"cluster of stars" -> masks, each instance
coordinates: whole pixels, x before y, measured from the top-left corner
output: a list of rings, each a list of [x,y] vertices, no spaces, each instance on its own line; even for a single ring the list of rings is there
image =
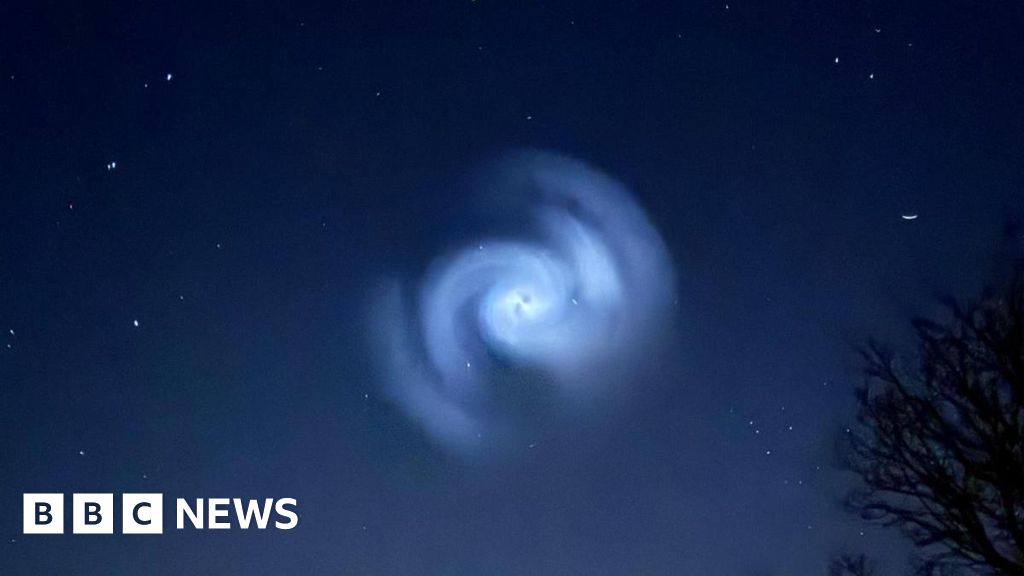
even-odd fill
[[[875,80],[875,71],[870,71],[867,76],[869,80]],[[881,35],[882,29],[876,26],[873,30],[876,35]],[[840,62],[840,57],[835,55],[833,62],[837,66]],[[907,42],[906,46],[909,48],[914,46],[912,42]]]
[[[752,435],[758,438],[762,438],[769,435],[762,432],[768,432],[772,429],[781,431],[781,435],[777,437],[776,442],[781,442],[787,434],[795,432],[797,428],[793,423],[784,421],[780,424],[771,424],[768,420],[759,420],[755,418],[745,418],[742,422]],[[822,472],[822,465],[815,465],[806,471],[789,475],[780,479],[781,485],[790,488],[804,488],[814,485],[813,479]],[[771,457],[776,453],[776,448],[762,445],[760,449],[766,458]],[[793,416],[784,404],[778,408],[778,414],[784,418]],[[736,408],[729,408],[729,415],[736,415]],[[814,530],[814,524],[805,524],[807,530]],[[822,381],[822,387],[828,388],[829,381]],[[858,535],[862,537],[866,535],[864,530],[859,530]],[[851,428],[845,428],[846,433],[852,433]]]
[[[746,424],[747,428],[751,430],[754,436],[761,437],[763,427],[754,419],[747,419]],[[782,424],[782,428],[786,433],[795,431],[795,426],[790,423]],[[762,448],[766,457],[770,457],[773,453],[773,449],[769,447]],[[779,412],[784,413],[787,411],[786,406],[780,406]],[[804,484],[803,480],[799,480],[795,483],[800,487]],[[735,409],[731,408],[729,410],[729,414],[735,414]],[[789,485],[790,481],[785,479],[784,484]]]

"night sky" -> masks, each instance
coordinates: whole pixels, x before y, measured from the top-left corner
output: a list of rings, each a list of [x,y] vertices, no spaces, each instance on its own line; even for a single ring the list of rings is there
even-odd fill
[[[908,550],[898,535],[853,519],[839,503],[852,480],[836,467],[833,445],[854,416],[853,388],[861,382],[852,344],[872,335],[900,342],[912,315],[933,313],[937,291],[970,297],[1000,265],[1004,224],[1024,208],[1024,6],[1011,2],[543,2],[323,3],[15,2],[0,6],[0,574],[724,575],[822,574],[829,555],[841,549],[864,551],[900,568]],[[502,449],[465,452],[439,440],[389,392],[381,340],[372,336],[382,314],[380,287],[393,279],[413,293],[439,259],[480,238],[520,235],[529,222],[508,195],[490,189],[494,161],[525,150],[573,158],[623,184],[663,243],[675,278],[659,341],[612,373],[624,396],[591,411],[545,404],[555,416],[506,439]],[[26,492],[150,492],[173,497],[295,497],[301,522],[295,530],[173,530],[173,507],[163,536],[34,536],[21,534],[21,494]],[[502,368],[500,387],[537,379]],[[618,313],[629,316],[641,297],[626,293]],[[669,287],[667,278],[652,274],[642,285]]]

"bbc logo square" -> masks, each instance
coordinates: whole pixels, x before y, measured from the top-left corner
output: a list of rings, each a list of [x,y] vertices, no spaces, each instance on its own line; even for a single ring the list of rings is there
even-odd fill
[[[113,514],[113,494],[81,493],[74,493],[73,498],[73,512],[72,516],[73,534],[113,534],[114,523]]]
[[[23,534],[63,534],[63,493],[24,493],[23,498]]]
[[[156,493],[124,493],[122,497],[122,534],[162,534],[163,530],[162,503],[162,494]]]

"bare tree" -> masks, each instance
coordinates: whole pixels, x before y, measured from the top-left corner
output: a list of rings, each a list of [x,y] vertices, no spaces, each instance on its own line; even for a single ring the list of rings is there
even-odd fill
[[[908,362],[874,341],[864,348],[866,382],[858,391],[858,426],[846,435],[845,463],[861,478],[864,487],[850,493],[849,503],[863,518],[902,529],[919,549],[933,575],[949,568],[962,567],[978,574],[1024,576],[1024,273],[1018,271],[1001,289],[987,293],[978,303],[966,306],[948,300],[949,319],[940,323],[924,320],[914,321],[917,347],[916,359]]]
[[[940,560],[925,560],[917,558],[912,564],[913,570],[911,573],[914,576],[963,576],[963,572],[959,566],[950,565],[948,562],[943,562]]]

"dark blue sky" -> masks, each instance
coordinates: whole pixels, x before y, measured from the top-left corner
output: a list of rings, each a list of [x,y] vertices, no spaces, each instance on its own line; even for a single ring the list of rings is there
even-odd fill
[[[1024,207],[1024,8],[1013,2],[654,2],[596,3],[461,1],[408,6],[374,2],[299,2],[213,6],[184,2],[95,3],[5,2],[0,6],[0,380],[0,573],[165,574],[190,573],[426,575],[822,574],[827,556],[842,546],[899,558],[898,536],[854,521],[837,506],[848,480],[833,467],[832,444],[852,414],[852,389],[859,381],[850,343],[872,334],[899,339],[910,314],[930,312],[935,291],[971,295],[998,266],[1002,225]],[[472,208],[464,181],[483,161],[522,147],[554,150],[584,159],[629,185],[664,237],[678,273],[677,343],[669,357],[652,356],[664,380],[616,415],[544,440],[526,455],[485,461],[450,456],[407,420],[383,395],[364,333],[371,292],[384,274],[420,272],[433,256],[471,232]],[[171,497],[297,497],[301,526],[287,533],[167,531],[163,537],[22,536],[21,492],[162,492]]]

